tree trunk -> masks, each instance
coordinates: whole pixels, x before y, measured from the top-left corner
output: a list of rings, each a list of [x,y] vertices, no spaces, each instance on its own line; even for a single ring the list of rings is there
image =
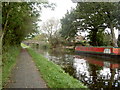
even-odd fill
[[[114,80],[115,74],[115,70],[114,69],[110,69],[111,75],[109,82],[109,89],[111,89],[113,85],[112,84]]]
[[[118,38],[117,43],[120,48],[120,29],[118,33]]]
[[[91,45],[94,46],[98,46],[97,39],[97,35],[98,29],[95,28],[93,31],[90,32],[92,32],[91,37]]]
[[[112,46],[114,47],[118,47],[116,37],[115,36],[113,24],[110,24],[111,34],[112,38],[111,36],[112,40]]]

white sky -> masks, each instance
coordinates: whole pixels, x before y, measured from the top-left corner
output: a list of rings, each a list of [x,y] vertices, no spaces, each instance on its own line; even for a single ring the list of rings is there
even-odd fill
[[[51,18],[54,17],[57,19],[61,19],[66,13],[68,9],[69,10],[72,8],[70,7],[75,7],[76,5],[76,3],[74,3],[70,0],[47,0],[51,3],[56,3],[56,7],[54,11],[53,11],[50,9],[44,8],[42,11],[41,17],[42,21],[46,21],[46,20]]]

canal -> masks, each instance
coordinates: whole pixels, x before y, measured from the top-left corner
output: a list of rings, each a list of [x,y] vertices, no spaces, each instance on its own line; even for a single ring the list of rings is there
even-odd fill
[[[93,56],[83,55],[78,55],[74,53],[68,52],[66,52],[60,49],[56,50],[49,50],[35,49],[37,52],[43,55],[49,60],[59,65],[68,73],[75,78],[79,80],[89,87],[91,89],[97,90],[100,89],[102,90],[106,88],[113,89],[115,89],[120,90],[120,59],[118,58],[109,58]]]

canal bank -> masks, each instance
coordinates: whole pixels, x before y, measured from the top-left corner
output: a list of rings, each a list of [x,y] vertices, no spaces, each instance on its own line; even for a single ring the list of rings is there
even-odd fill
[[[34,62],[32,60],[31,56],[30,56],[25,48],[22,48],[20,53],[16,61],[16,64],[13,69],[10,76],[8,77],[10,77],[4,88],[5,90],[8,89],[13,88],[17,89],[21,88],[19,89],[23,88],[21,89],[28,88],[26,89],[39,88],[47,88],[46,83],[41,77],[40,73],[38,72],[37,67],[36,67]]]
[[[33,50],[29,48],[27,49],[29,53],[32,57],[35,62],[37,67],[38,67],[38,69],[40,72],[44,80],[46,81],[49,88],[86,88],[87,90],[87,87],[79,81],[76,79],[75,79],[72,77],[67,73],[65,73],[63,69],[59,66],[50,61],[49,61],[41,55],[37,53]]]
[[[62,67],[65,71],[66,72],[70,75],[77,79],[81,82],[82,82],[89,87],[87,88],[94,89],[102,89],[106,88],[113,89],[120,89],[120,62],[119,58],[115,59],[115,58],[102,57],[87,55],[76,55],[75,53],[71,53],[63,52],[64,51],[59,49],[58,51],[52,50],[47,50],[37,49],[35,48],[36,51],[41,54],[49,60],[57,64]]]

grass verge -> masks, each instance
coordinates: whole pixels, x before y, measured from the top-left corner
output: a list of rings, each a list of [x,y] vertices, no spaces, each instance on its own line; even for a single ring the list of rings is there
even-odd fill
[[[32,57],[36,64],[36,65],[38,68],[43,78],[46,82],[49,88],[88,88],[81,83],[81,82],[76,79],[75,79],[67,73],[65,73],[63,69],[59,66],[55,64],[54,63],[49,61],[41,55],[37,53],[33,50],[30,48],[27,49],[29,53]]]
[[[0,55],[0,90],[2,89],[2,55]]]
[[[11,71],[13,67],[16,63],[16,59],[20,51],[20,47],[11,47],[13,46],[9,47],[8,51],[3,53],[2,58],[3,63],[1,64],[3,64],[2,67],[2,86],[4,86],[8,79],[11,73]]]

